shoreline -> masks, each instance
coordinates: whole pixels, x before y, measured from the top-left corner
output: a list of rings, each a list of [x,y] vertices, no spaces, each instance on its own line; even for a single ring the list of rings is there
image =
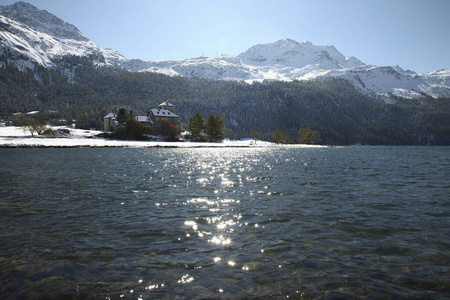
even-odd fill
[[[221,142],[193,142],[189,141],[169,142],[159,140],[155,141],[115,140],[97,136],[103,132],[96,130],[88,130],[69,128],[64,126],[51,128],[56,129],[68,129],[70,133],[64,136],[58,137],[32,136],[28,133],[24,132],[22,128],[12,126],[10,127],[0,127],[0,149],[39,148],[80,148],[78,149],[87,148],[257,148],[280,147],[297,147],[308,148],[312,147],[316,148],[328,146],[314,145],[306,145],[298,144],[286,145],[276,144],[269,142],[251,139],[235,140],[230,140],[226,139]]]
[[[56,145],[20,144],[0,144],[0,149],[20,149],[45,148],[51,148],[60,149],[65,148],[69,149],[80,148],[78,149],[89,148],[256,148],[277,147],[281,147],[282,145],[265,146],[243,145],[197,145],[199,146],[193,145],[186,146],[156,145],[137,146],[131,145]],[[318,147],[323,147],[322,145]]]
[[[63,143],[39,143],[25,142],[22,138],[20,143],[14,143],[6,142],[5,144],[0,136],[0,149],[39,149],[51,148],[60,149],[65,148],[69,149],[98,148],[166,148],[235,148],[325,148],[330,146],[316,145],[292,144],[277,144],[261,141],[261,144],[252,144],[247,141],[230,141],[219,143],[211,143],[203,142],[199,143],[193,142],[142,142],[134,141],[112,140],[98,140],[99,143],[85,143],[79,144],[75,141],[84,141],[81,139],[64,139],[58,138],[57,140]],[[34,140],[35,138],[29,138]]]

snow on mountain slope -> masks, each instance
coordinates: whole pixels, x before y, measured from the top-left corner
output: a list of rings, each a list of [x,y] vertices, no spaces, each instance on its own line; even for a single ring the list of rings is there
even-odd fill
[[[100,65],[120,65],[120,62],[126,60],[121,54],[114,50],[108,49],[104,49],[90,41],[74,26],[64,22],[55,16],[46,11],[42,11],[31,5],[23,2],[19,2],[10,6],[0,6],[0,55],[6,56],[9,61],[19,66],[24,65],[31,68],[33,67],[32,62],[36,62],[46,67],[55,67],[55,63],[65,56],[69,55],[74,56],[84,56],[93,58],[94,62]]]
[[[389,97],[390,94],[407,98],[417,98],[422,97],[426,94],[436,98],[442,95],[446,95],[450,94],[450,70],[444,70],[438,75],[428,73],[424,74],[417,74],[411,71],[404,71],[398,66],[386,66],[382,67],[376,66],[364,66],[362,67],[343,70],[335,70],[334,73],[328,75],[346,79],[352,83],[357,89],[366,94],[374,96],[380,95]]]
[[[217,57],[199,57],[190,59],[153,61],[131,60],[125,62],[121,65],[130,71],[145,72],[157,72],[173,76],[178,75],[188,77],[229,80],[244,80],[248,82],[267,80],[284,80],[282,81],[325,79],[330,78],[342,78],[347,80],[363,93],[373,96],[385,96],[394,95],[409,98],[423,97],[423,93],[436,97],[445,94],[450,94],[450,70],[437,71],[421,75],[411,71],[404,71],[400,66],[379,66],[367,65],[353,57],[345,57],[333,46],[317,46],[307,41],[302,43],[289,39],[285,39],[272,43],[254,46],[236,57],[224,55]]]
[[[435,96],[433,97],[437,97],[440,95],[450,94],[450,69],[441,69],[443,70],[438,70],[422,74],[422,78],[424,79],[424,83],[420,85],[420,89],[427,94]]]
[[[67,56],[89,57],[97,65],[114,66],[124,68],[132,72],[155,72],[173,76],[179,76],[226,80],[243,80],[248,82],[268,80],[281,80],[285,81],[325,79],[337,77],[346,79],[362,92],[374,96],[385,96],[394,95],[412,98],[421,97],[426,94],[436,97],[445,94],[450,94],[450,70],[441,70],[419,75],[411,71],[405,71],[398,66],[379,66],[367,65],[354,57],[345,57],[333,46],[317,46],[307,41],[300,43],[289,38],[262,45],[255,45],[237,56],[222,55],[217,57],[197,57],[188,59],[148,61],[137,59],[128,60],[117,51],[103,48],[93,43],[74,26],[63,21],[49,12],[41,10],[22,1],[9,6],[0,6],[0,55],[20,67],[25,66],[33,68],[32,62],[36,62],[46,67],[61,67],[60,62]],[[73,75],[73,66],[68,68],[66,63],[63,70],[70,80]]]
[[[7,17],[29,26],[37,31],[44,33],[57,38],[68,39],[72,39],[80,41],[88,41],[88,38],[86,37],[74,26],[65,22],[54,15],[45,10],[39,10],[32,5],[25,2],[20,1],[10,6],[0,6],[0,15]]]
[[[290,39],[287,39],[268,44],[252,46],[250,49],[236,57],[229,56],[224,54],[218,57],[198,57],[189,59],[152,61],[132,60],[123,63],[123,67],[131,71],[146,71],[159,72],[167,74],[175,74],[188,77],[195,77],[215,79],[236,80],[246,80],[250,81],[259,80],[291,80],[306,73],[311,73],[310,69],[317,70],[328,70],[345,68],[363,65],[363,63],[357,59],[352,57],[346,58],[332,46],[315,46],[309,42],[299,43]]]
[[[364,64],[355,58],[346,58],[332,46],[317,46],[307,41],[300,43],[290,39],[284,39],[276,42],[267,44],[254,46],[238,56],[245,64],[262,66],[275,65],[279,65],[287,67],[302,68],[311,65],[318,64],[324,69],[331,69],[347,67],[352,67]]]
[[[242,80],[253,79],[251,69],[242,63],[237,57],[232,57],[225,55],[221,55],[223,56],[210,58],[208,57],[198,57],[189,59],[173,60],[145,61],[135,59],[126,61],[121,65],[129,71],[140,72],[156,72],[174,76],[177,75],[191,78],[191,77],[212,79],[235,80]]]

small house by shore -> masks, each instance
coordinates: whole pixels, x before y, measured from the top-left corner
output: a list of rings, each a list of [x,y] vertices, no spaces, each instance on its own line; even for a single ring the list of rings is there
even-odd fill
[[[168,122],[173,125],[180,129],[180,125],[179,116],[175,112],[175,106],[167,100],[162,103],[156,108],[151,109],[146,116],[136,116],[135,119],[143,124],[146,134],[161,135],[163,125],[164,121]],[[117,115],[114,113],[110,113],[104,117],[104,131],[112,132],[118,130],[119,124],[117,121]]]

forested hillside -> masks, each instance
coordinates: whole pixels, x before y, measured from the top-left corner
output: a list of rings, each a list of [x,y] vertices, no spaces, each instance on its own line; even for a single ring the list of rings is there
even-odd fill
[[[55,70],[50,70],[36,65],[34,71],[27,69],[22,71],[8,64],[0,68],[0,116],[6,118],[14,113],[36,110],[43,112],[50,110],[57,111],[39,116],[53,122],[62,119],[75,120],[79,128],[100,128],[104,115],[123,107],[132,110],[136,114],[144,114],[165,100],[169,100],[176,105],[176,110],[185,129],[190,118],[198,111],[205,116],[212,113],[221,115],[225,123],[227,136],[233,138],[249,137],[252,130],[260,132],[262,139],[271,140],[274,130],[286,132],[292,140],[296,139],[300,127],[320,132],[322,143],[334,145],[364,144],[377,145],[450,145],[450,98],[394,99],[394,104],[387,104],[383,101],[371,98],[358,92],[347,81],[334,79],[324,81],[247,83],[176,77],[152,73],[134,73],[114,68],[98,68],[80,58],[74,71],[74,83],[68,83],[67,78]]]

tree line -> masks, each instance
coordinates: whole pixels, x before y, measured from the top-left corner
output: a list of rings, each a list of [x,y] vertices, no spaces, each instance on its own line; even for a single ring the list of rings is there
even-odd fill
[[[191,136],[190,139],[194,141],[204,141],[215,142],[222,141],[225,136],[225,127],[222,119],[220,115],[209,114],[208,118],[205,120],[200,112],[195,113],[190,119],[187,128],[190,132]]]

